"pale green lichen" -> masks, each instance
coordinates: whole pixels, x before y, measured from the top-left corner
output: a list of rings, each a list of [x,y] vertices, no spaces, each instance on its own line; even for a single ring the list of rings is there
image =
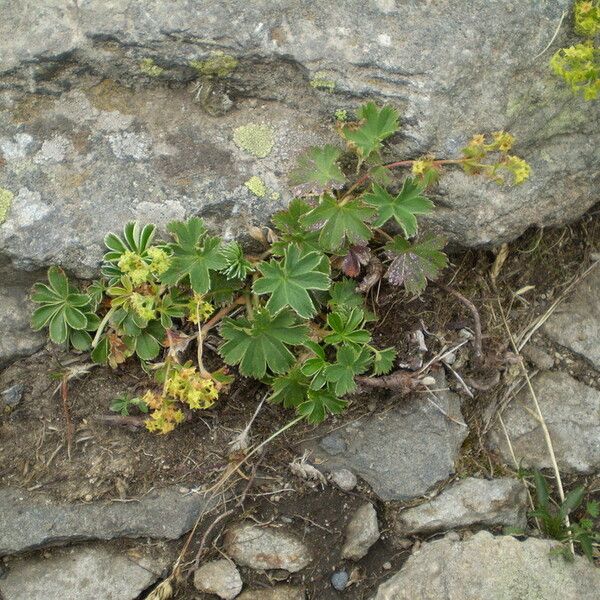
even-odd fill
[[[265,184],[261,178],[255,175],[248,179],[244,184],[254,195],[260,198],[264,198],[267,194],[267,188]]]
[[[337,121],[342,122],[343,122],[347,121],[348,117],[348,113],[346,109],[337,109],[334,114],[335,117]]]
[[[276,201],[280,199],[280,193],[276,191],[272,191],[274,192],[271,192],[270,197],[271,200]]]
[[[192,60],[188,63],[191,67],[198,71],[199,74],[208,77],[217,77],[221,78],[229,76],[234,71],[238,64],[238,60],[232,56],[225,54],[221,51],[216,51],[212,53],[211,57],[205,60]]]
[[[237,146],[248,153],[258,158],[264,158],[270,154],[274,144],[273,130],[269,126],[250,123],[239,127],[234,130],[233,139]]]
[[[140,62],[139,67],[142,72],[147,75],[154,78],[158,77],[164,73],[165,69],[155,64],[154,60],[151,58],[145,58]]]
[[[325,90],[331,92],[335,89],[336,85],[335,81],[332,80],[327,72],[323,71],[317,71],[314,75],[310,82],[310,84],[313,88]]]
[[[13,193],[6,189],[0,188],[0,224],[4,223],[5,220],[12,205],[13,197],[14,197]]]

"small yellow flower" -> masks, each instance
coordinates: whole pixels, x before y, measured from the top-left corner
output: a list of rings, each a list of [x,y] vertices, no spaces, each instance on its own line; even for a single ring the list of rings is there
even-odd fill
[[[139,254],[131,251],[125,251],[117,263],[119,268],[123,273],[128,275],[134,285],[139,285],[147,281],[151,273],[150,267]]]
[[[154,301],[153,297],[145,296],[137,292],[133,292],[129,299],[130,304],[134,311],[143,319],[147,321],[153,320],[156,316],[156,312],[154,309]]]
[[[494,149],[498,149],[502,152],[508,152],[511,148],[515,140],[513,136],[507,132],[501,131],[493,132],[494,143],[493,145]]]
[[[513,175],[515,184],[519,184],[524,182],[525,180],[529,178],[531,172],[531,168],[529,164],[524,160],[516,156],[508,156],[506,161],[504,165]]]
[[[147,254],[151,261],[149,267],[152,272],[157,275],[161,275],[169,269],[171,262],[171,258],[165,251],[157,247],[153,246],[147,249]]]

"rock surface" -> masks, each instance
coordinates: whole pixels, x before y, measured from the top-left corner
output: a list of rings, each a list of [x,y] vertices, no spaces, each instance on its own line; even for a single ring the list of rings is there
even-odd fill
[[[299,588],[285,585],[281,585],[271,589],[264,589],[250,590],[246,591],[239,596],[238,600],[305,600],[305,594],[303,590]]]
[[[448,536],[443,539],[423,544],[418,552],[412,555],[397,574],[380,586],[373,600],[464,600],[468,599],[545,600],[595,600],[600,586],[600,572],[582,556],[577,556],[574,562],[568,562],[560,557],[551,557],[550,553],[556,542],[531,538],[521,542],[510,536],[493,537],[489,532],[480,532],[466,541],[456,541]]]
[[[194,586],[199,591],[211,594],[215,594],[225,600],[232,600],[238,596],[242,590],[243,584],[239,571],[231,561],[224,559],[220,559],[202,565],[194,574]]]
[[[260,527],[252,523],[240,523],[228,529],[225,537],[224,546],[226,554],[238,564],[255,569],[283,569],[293,573],[299,571],[308,565],[312,560],[311,552],[306,545],[292,534],[282,530],[270,527]]]
[[[27,551],[44,546],[61,544],[81,540],[146,537],[168,539],[177,539],[191,528],[199,514],[209,505],[201,494],[182,495],[177,488],[167,488],[147,495],[138,502],[116,503],[95,502],[90,504],[59,505],[51,503],[32,493],[12,488],[0,489],[0,556]]]
[[[600,266],[596,266],[592,272],[579,283],[573,296],[570,300],[563,302],[546,322],[543,328],[543,332],[554,341],[587,359],[596,369],[600,370],[600,297]]]
[[[439,154],[455,153],[473,133],[509,128],[521,142],[521,149],[533,165],[536,179],[516,192],[477,183],[477,191],[462,175],[451,176],[442,188],[444,208],[438,217],[454,236],[468,243],[506,240],[533,223],[551,223],[572,218],[594,202],[593,190],[598,171],[598,157],[593,151],[599,133],[597,114],[553,77],[545,59],[531,60],[552,38],[563,10],[570,10],[570,0],[547,3],[506,2],[500,8],[484,0],[463,3],[440,2],[433,13],[427,4],[379,0],[369,5],[353,0],[341,6],[326,2],[306,8],[304,3],[292,1],[276,7],[266,0],[241,5],[233,2],[174,5],[157,2],[89,0],[73,10],[70,0],[54,0],[44,7],[7,4],[0,27],[0,73],[7,84],[5,158],[18,157],[26,144],[13,138],[17,133],[33,137],[28,149],[36,155],[38,162],[72,164],[89,152],[89,122],[71,111],[70,121],[78,126],[70,137],[68,122],[55,118],[55,128],[38,129],[31,104],[45,106],[49,93],[86,85],[76,77],[86,70],[132,85],[141,82],[169,99],[163,108],[176,103],[177,91],[162,88],[164,82],[186,83],[198,75],[189,62],[210,59],[215,48],[238,59],[237,69],[212,89],[201,90],[203,101],[217,96],[224,111],[236,112],[247,98],[274,101],[275,108],[286,104],[307,113],[325,112],[364,96],[394,102],[402,111],[406,131],[397,149],[411,155],[429,151]],[[122,132],[107,130],[106,141],[118,159],[131,162],[157,159],[162,151],[184,166],[183,143],[169,139],[169,117],[151,102],[149,118],[139,118],[136,107],[114,100],[109,121],[121,123]],[[50,190],[24,173],[8,180],[15,193],[24,185],[49,209]],[[92,168],[80,196],[86,198],[85,189],[109,187],[88,157],[85,167]],[[169,197],[176,186],[158,178],[150,203]],[[66,207],[59,205],[78,185],[66,183],[52,210],[58,223]],[[149,171],[140,165],[138,199],[150,186]],[[222,177],[242,190],[237,169]],[[161,139],[146,129],[151,119],[165,132]],[[566,43],[570,28],[562,27],[553,47]],[[162,70],[153,76],[142,65],[150,58]],[[198,132],[208,119],[197,114]],[[200,142],[209,146],[212,137],[203,134]],[[81,224],[83,230],[91,230],[92,218]],[[113,203],[122,204],[126,197],[117,194]],[[82,238],[66,244],[76,249]],[[25,97],[30,106],[19,105]],[[215,147],[224,147],[218,138]]]
[[[349,559],[357,561],[366,556],[370,548],[380,537],[376,510],[372,504],[368,502],[359,507],[348,524],[346,530],[346,536],[344,545],[341,554],[342,558]]]
[[[6,576],[0,579],[0,595],[5,600],[133,600],[158,579],[163,568],[167,565],[168,561],[133,558],[119,550],[101,547],[78,547],[68,550],[55,551],[49,558],[35,557],[11,562]]]
[[[393,530],[401,539],[408,535],[426,533],[470,526],[515,526],[521,528],[526,527],[527,497],[526,490],[521,481],[507,478],[490,480],[467,478],[452,485],[431,501],[402,511],[396,517]]]
[[[553,443],[559,467],[567,471],[588,473],[600,468],[600,391],[585,385],[562,372],[542,372],[533,379],[533,385]],[[546,468],[551,467],[546,446],[541,429],[537,421],[527,410],[534,408],[527,390],[523,390],[508,406],[502,414],[503,420],[512,444],[517,460],[524,459],[525,464]],[[509,464],[514,463],[501,426],[497,423],[490,432],[488,437],[491,448],[500,452],[504,460]]]
[[[408,399],[403,399],[399,406],[383,414],[377,413],[372,416],[350,424],[322,438],[318,444],[310,447],[315,457],[323,461],[318,467],[328,471],[341,468],[348,468],[362,477],[382,500],[404,500],[422,495],[433,485],[453,473],[455,460],[461,445],[467,434],[467,428],[447,418],[420,393]],[[459,397],[448,391],[436,392],[433,401],[457,421],[462,422]],[[439,390],[446,387],[443,375],[439,372],[434,389]]]
[[[11,268],[9,264],[4,263],[0,255],[0,332],[0,369],[16,358],[30,355],[38,350],[44,345],[46,338],[43,333],[35,332],[31,329],[30,321],[33,305],[28,299],[30,287],[38,277],[38,273],[22,273]]]

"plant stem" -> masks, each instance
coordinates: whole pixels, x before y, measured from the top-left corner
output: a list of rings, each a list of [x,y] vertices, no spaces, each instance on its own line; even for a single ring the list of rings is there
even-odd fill
[[[114,307],[111,307],[104,317],[100,323],[94,338],[92,342],[92,348],[96,347],[99,341],[103,331],[105,328],[110,318],[115,311]]]
[[[210,329],[212,329],[222,318],[226,316],[231,312],[237,307],[245,303],[245,299],[243,295],[237,298],[230,304],[220,309],[210,320],[206,322],[202,328],[202,337],[204,338]]]
[[[203,332],[200,319],[200,314],[199,309],[200,305],[200,301],[197,301],[196,306],[196,314],[198,326],[197,343],[197,355],[198,369],[200,374],[204,377],[211,377],[204,367],[202,359],[203,353]]]

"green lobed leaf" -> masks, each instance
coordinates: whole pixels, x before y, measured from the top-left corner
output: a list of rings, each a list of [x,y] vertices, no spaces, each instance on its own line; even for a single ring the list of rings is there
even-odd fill
[[[396,357],[396,350],[391,347],[381,350],[374,349],[373,370],[373,375],[377,376],[389,373],[392,369],[394,365],[394,361]]]
[[[396,196],[391,195],[385,188],[378,184],[374,184],[371,191],[364,196],[364,200],[377,209],[377,215],[373,226],[380,227],[393,218],[402,228],[406,237],[412,237],[417,233],[418,227],[416,215],[428,214],[434,206],[432,201],[422,195],[423,187],[415,178],[407,177],[404,181],[402,188]]]
[[[357,112],[357,116],[361,122],[358,125],[350,123],[341,128],[342,135],[351,146],[355,148],[359,156],[364,159],[368,158],[371,154],[379,152],[382,141],[394,134],[398,129],[399,125],[398,121],[399,117],[397,111],[391,107],[387,106],[379,108],[372,101],[362,106]]]
[[[265,376],[268,367],[271,372],[278,374],[284,373],[291,367],[295,360],[294,356],[287,346],[301,345],[307,340],[308,330],[306,326],[297,324],[295,315],[290,311],[284,310],[275,315],[270,314],[267,309],[257,309],[252,321],[245,318],[231,319],[224,319],[221,326],[221,335],[225,341],[219,348],[219,353],[228,365],[239,365],[241,374],[259,379]]]
[[[336,362],[326,367],[324,373],[326,380],[331,383],[335,384],[335,395],[342,396],[355,390],[357,386],[354,380],[355,376],[362,374],[368,369],[371,363],[372,359],[367,350],[363,348],[359,350],[351,346],[346,345],[338,348],[336,356]]]
[[[371,334],[366,330],[362,328],[365,318],[365,314],[363,310],[356,308],[346,311],[337,311],[330,313],[327,317],[327,324],[333,332],[324,337],[325,344],[345,344],[358,345],[368,343],[371,339]]]
[[[254,267],[245,257],[243,249],[235,240],[223,246],[222,253],[226,260],[226,266],[222,272],[229,279],[245,279],[248,274],[254,271]]]
[[[207,293],[210,288],[210,272],[227,268],[227,259],[223,256],[220,238],[207,235],[206,229],[201,219],[193,218],[185,222],[173,222],[168,225],[168,229],[175,238],[175,242],[170,244],[172,252],[171,264],[168,270],[161,277],[162,282],[168,285],[174,285],[188,277],[192,288],[195,292],[202,294]]]
[[[329,307],[334,310],[341,307],[346,309],[350,309],[356,307],[360,308],[364,306],[364,297],[360,294],[356,292],[357,283],[353,280],[345,277],[333,284],[330,290],[330,299],[328,303]]]
[[[400,236],[396,236],[393,240],[386,245],[386,254],[392,261],[385,276],[393,285],[403,285],[408,292],[414,294],[420,294],[425,288],[428,280],[434,280],[438,277],[441,270],[447,266],[448,262],[447,256],[441,251],[446,243],[442,237],[432,236],[412,244]]]
[[[341,188],[347,180],[337,163],[342,151],[331,145],[326,145],[322,147],[312,147],[299,157],[297,166],[290,174],[290,182],[295,188],[295,193],[302,195],[319,195],[328,190]]]
[[[306,214],[312,210],[312,206],[300,199],[294,199],[289,204],[287,210],[278,212],[272,217],[272,221],[279,233],[278,239],[271,246],[271,250],[274,256],[283,256],[284,250],[291,244],[297,245],[303,252],[316,251],[320,251],[318,231],[310,231],[301,225],[301,218]]]
[[[305,401],[299,405],[297,409],[299,414],[305,417],[310,423],[317,424],[322,422],[328,414],[340,414],[346,406],[347,402],[339,398],[331,391],[326,388],[318,390],[309,390]]]
[[[365,204],[359,199],[354,199],[343,204],[338,202],[335,198],[326,195],[322,199],[320,204],[302,217],[300,221],[302,225],[309,227],[320,227],[319,242],[324,249],[331,252],[337,250],[346,242],[358,244],[365,244],[372,236],[372,232],[367,223],[375,213],[375,209]]]
[[[284,256],[282,260],[259,263],[257,267],[263,276],[254,282],[253,288],[254,294],[271,294],[266,306],[273,315],[289,305],[300,317],[307,319],[314,315],[316,308],[308,290],[329,290],[330,282],[328,275],[316,269],[322,264],[323,255],[317,252],[302,253],[297,246],[293,245],[284,251]]]
[[[299,367],[294,367],[287,373],[274,378],[271,383],[272,391],[269,401],[275,404],[282,404],[284,408],[295,408],[305,401],[308,390],[308,379],[301,371]]]

